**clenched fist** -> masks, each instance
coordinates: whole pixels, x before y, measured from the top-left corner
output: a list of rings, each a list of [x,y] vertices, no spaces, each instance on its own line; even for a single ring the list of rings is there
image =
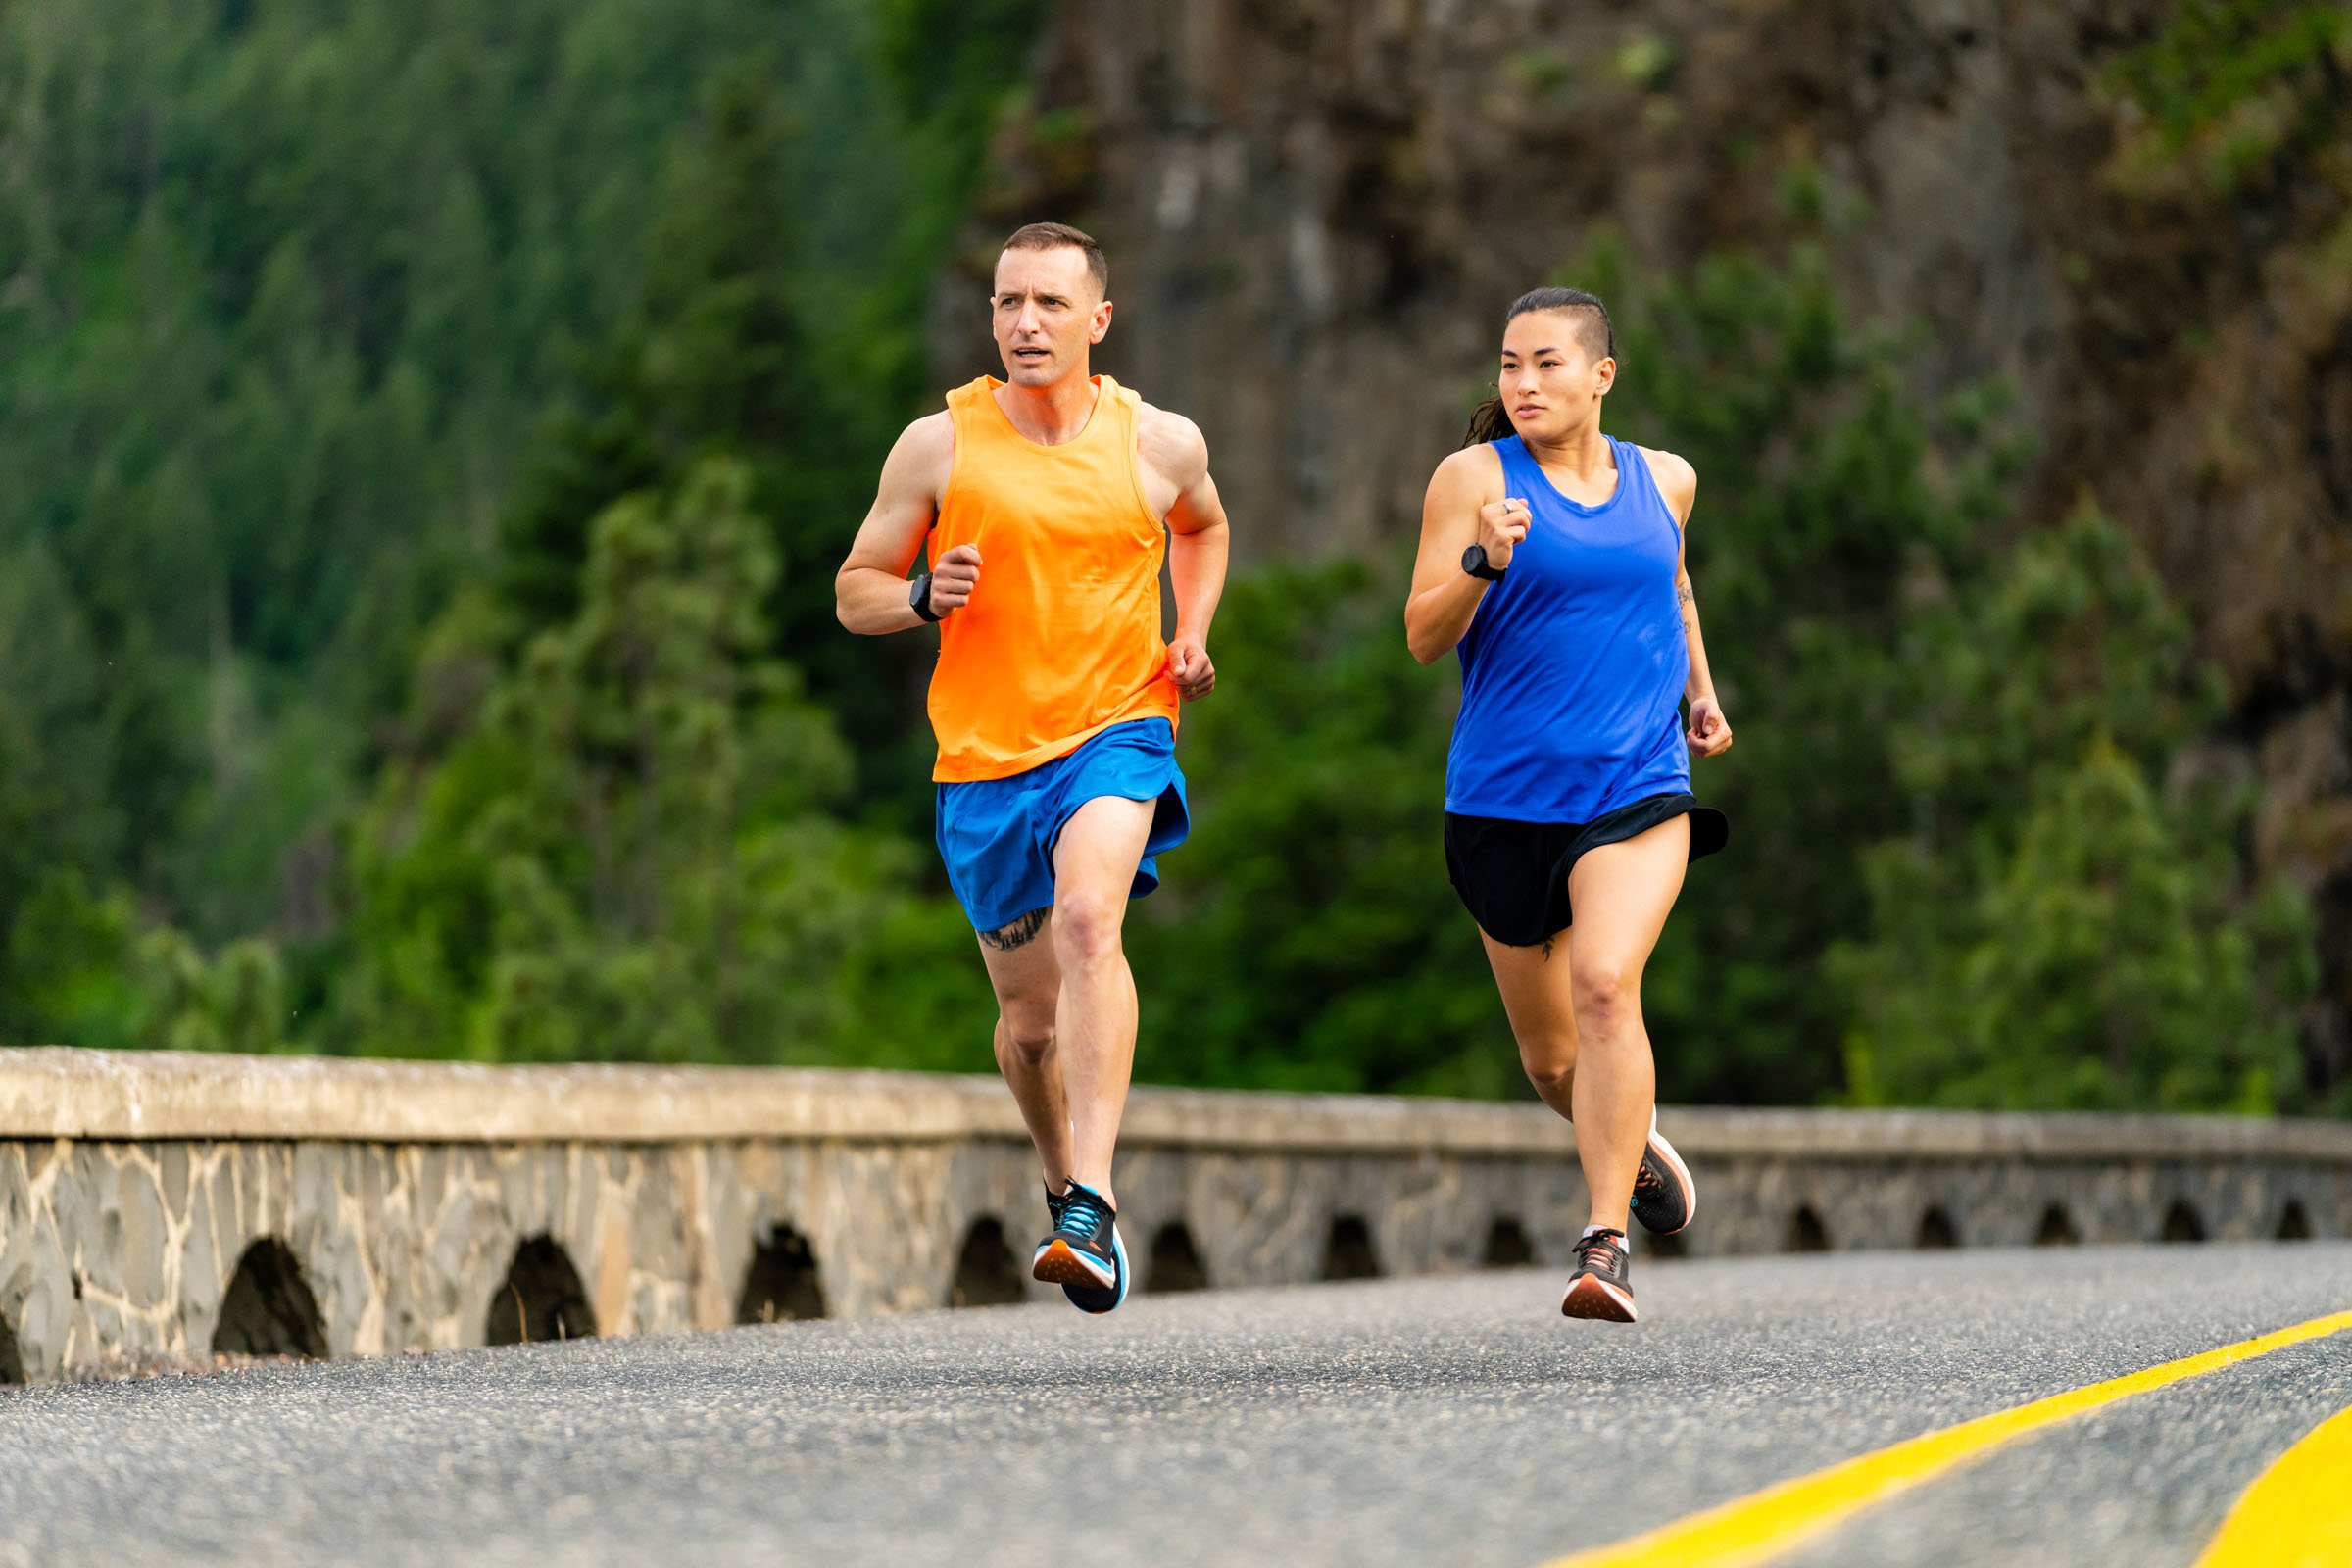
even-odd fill
[[[1483,547],[1488,564],[1498,571],[1508,567],[1515,545],[1527,536],[1531,515],[1529,506],[1523,499],[1508,498],[1481,506],[1479,514],[1478,543]]]
[[[930,598],[932,612],[942,618],[966,605],[978,580],[983,558],[975,545],[964,544],[953,547],[943,554],[933,571]]]
[[[1690,703],[1687,743],[1693,758],[1711,758],[1731,748],[1733,742],[1732,729],[1717,698],[1710,693]]]
[[[1201,642],[1196,638],[1180,637],[1168,645],[1168,673],[1177,686],[1183,701],[1196,701],[1208,695],[1215,685],[1214,667]]]

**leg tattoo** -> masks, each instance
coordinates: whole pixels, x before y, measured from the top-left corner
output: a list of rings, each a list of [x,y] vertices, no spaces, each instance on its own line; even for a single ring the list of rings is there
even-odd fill
[[[1034,910],[1020,916],[999,929],[979,933],[980,943],[996,951],[1006,952],[1022,948],[1034,939],[1050,915],[1052,909],[1048,906]]]

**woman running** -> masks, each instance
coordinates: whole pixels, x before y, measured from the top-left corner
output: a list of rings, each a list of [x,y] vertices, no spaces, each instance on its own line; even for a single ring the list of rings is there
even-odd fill
[[[1653,1057],[1640,1008],[1641,976],[1692,859],[1722,848],[1728,824],[1690,793],[1690,758],[1723,753],[1734,739],[1709,674],[1683,547],[1697,481],[1690,463],[1604,435],[1599,414],[1617,371],[1612,328],[1601,301],[1577,289],[1542,288],[1520,297],[1507,313],[1496,394],[1476,412],[1462,448],[1440,464],[1427,490],[1420,547],[1405,615],[1408,646],[1425,664],[1459,647],[1464,694],[1448,756],[1445,842],[1450,879],[1479,927],[1527,1075],[1544,1101],[1572,1123],[1592,1206],[1561,1310],[1569,1316],[1634,1322],[1627,1214],[1662,1235],[1683,1229],[1696,1212],[1690,1175],[1655,1127]]]

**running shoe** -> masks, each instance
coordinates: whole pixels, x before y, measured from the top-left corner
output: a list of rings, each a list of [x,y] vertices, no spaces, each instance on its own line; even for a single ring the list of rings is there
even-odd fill
[[[1082,1310],[1098,1314],[1108,1312],[1116,1307],[1123,1298],[1124,1286],[1117,1290],[1064,1285],[1062,1289],[1067,1299]],[[1058,1230],[1066,1202],[1065,1197],[1048,1188],[1046,1192],[1052,1225]]]
[[[1657,1130],[1654,1107],[1646,1144],[1634,1186],[1631,1208],[1633,1217],[1652,1233],[1668,1235],[1684,1230],[1695,1216],[1696,1198],[1693,1180],[1678,1153]]]
[[[1589,1233],[1576,1245],[1578,1262],[1562,1301],[1562,1314],[1571,1317],[1628,1323],[1638,1320],[1630,1285],[1630,1254],[1622,1232],[1604,1229]]]
[[[1065,1297],[1084,1311],[1105,1313],[1124,1303],[1131,1274],[1111,1206],[1096,1192],[1072,1180],[1059,1202],[1054,1232],[1039,1244],[1033,1261],[1033,1278],[1063,1286]]]

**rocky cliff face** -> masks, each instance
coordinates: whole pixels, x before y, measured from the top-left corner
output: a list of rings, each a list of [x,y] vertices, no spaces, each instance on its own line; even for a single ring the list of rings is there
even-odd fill
[[[2325,1086],[2352,1078],[2352,127],[2332,105],[2347,89],[2340,48],[2217,130],[2160,146],[2163,128],[2114,84],[2117,64],[2160,34],[2175,9],[2149,0],[1661,0],[1641,6],[1534,0],[1061,0],[1035,57],[1033,100],[1002,136],[968,255],[941,287],[942,368],[957,375],[991,365],[976,306],[996,237],[1010,220],[1075,215],[1109,245],[1119,312],[1104,367],[1202,423],[1248,558],[1395,546],[1416,523],[1421,486],[1488,375],[1500,308],[1609,225],[1641,264],[1681,269],[1715,245],[1769,242],[1785,220],[1790,172],[1814,171],[1837,220],[1842,285],[1866,318],[1924,325],[1926,391],[1991,374],[2015,387],[2039,453],[2019,515],[2048,521],[2086,494],[2136,532],[2196,617],[2206,651],[2227,674],[2232,713],[2203,761],[2261,779],[2256,859],[2291,868],[2321,901],[2327,994],[2307,1032],[2313,1077]],[[2210,145],[2232,136],[2257,150],[2230,161]]]

